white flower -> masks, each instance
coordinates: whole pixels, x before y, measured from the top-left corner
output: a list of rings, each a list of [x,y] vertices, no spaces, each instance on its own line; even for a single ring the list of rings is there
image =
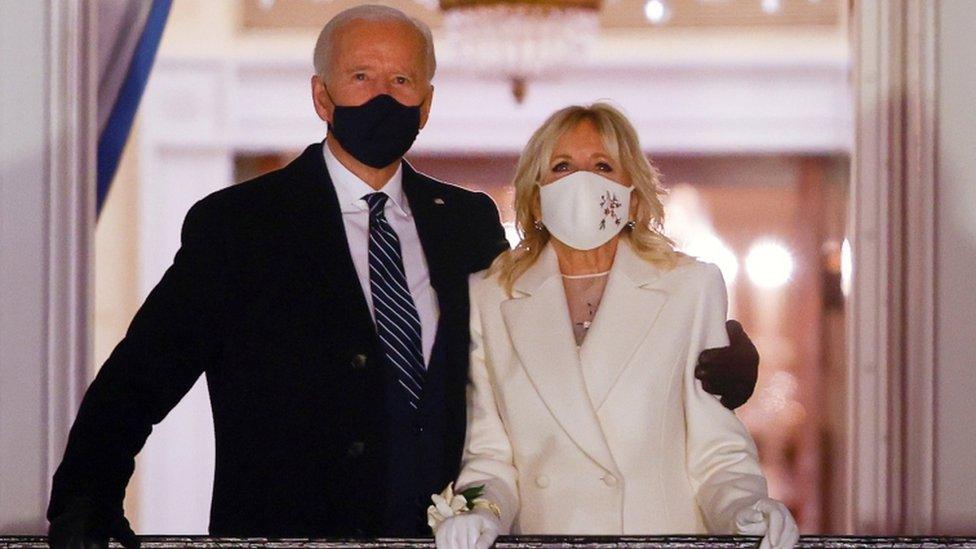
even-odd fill
[[[428,507],[427,512],[428,520],[428,524],[432,529],[436,529],[437,525],[450,517],[468,512],[468,503],[464,496],[454,493],[452,481],[441,494],[435,494],[430,497],[434,504]]]

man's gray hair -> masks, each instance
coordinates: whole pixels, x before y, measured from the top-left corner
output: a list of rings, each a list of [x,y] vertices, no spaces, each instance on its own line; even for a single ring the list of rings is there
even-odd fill
[[[428,80],[433,78],[436,68],[436,62],[432,34],[430,28],[423,22],[391,7],[371,4],[365,4],[346,9],[335,16],[326,24],[320,33],[315,48],[313,59],[314,68],[317,75],[321,78],[325,79],[332,57],[334,43],[333,38],[335,32],[350,22],[361,20],[368,21],[397,22],[405,23],[414,27],[424,40]]]

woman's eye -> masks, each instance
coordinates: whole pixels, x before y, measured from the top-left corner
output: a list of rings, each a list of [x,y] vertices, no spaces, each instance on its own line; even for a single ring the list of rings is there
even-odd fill
[[[613,169],[608,163],[604,162],[599,162],[596,166],[599,171],[610,172],[614,171],[613,170]]]
[[[552,171],[557,172],[567,171],[569,167],[568,163],[564,161],[558,163],[552,167]]]

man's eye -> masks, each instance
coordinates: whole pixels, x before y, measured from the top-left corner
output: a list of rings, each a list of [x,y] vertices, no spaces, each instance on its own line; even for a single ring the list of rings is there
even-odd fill
[[[395,82],[398,84],[406,84],[408,81],[407,77],[399,76],[395,78]]]
[[[366,80],[366,76],[365,73],[355,73],[354,75],[354,79],[358,81],[362,81]]]

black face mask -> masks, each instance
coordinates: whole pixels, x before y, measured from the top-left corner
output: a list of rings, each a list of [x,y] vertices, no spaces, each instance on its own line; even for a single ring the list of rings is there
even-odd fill
[[[420,128],[420,106],[405,106],[389,95],[383,94],[375,97],[360,106],[334,106],[333,120],[329,127],[330,135],[338,141],[342,148],[359,161],[374,168],[386,167],[404,155],[416,139]]]

